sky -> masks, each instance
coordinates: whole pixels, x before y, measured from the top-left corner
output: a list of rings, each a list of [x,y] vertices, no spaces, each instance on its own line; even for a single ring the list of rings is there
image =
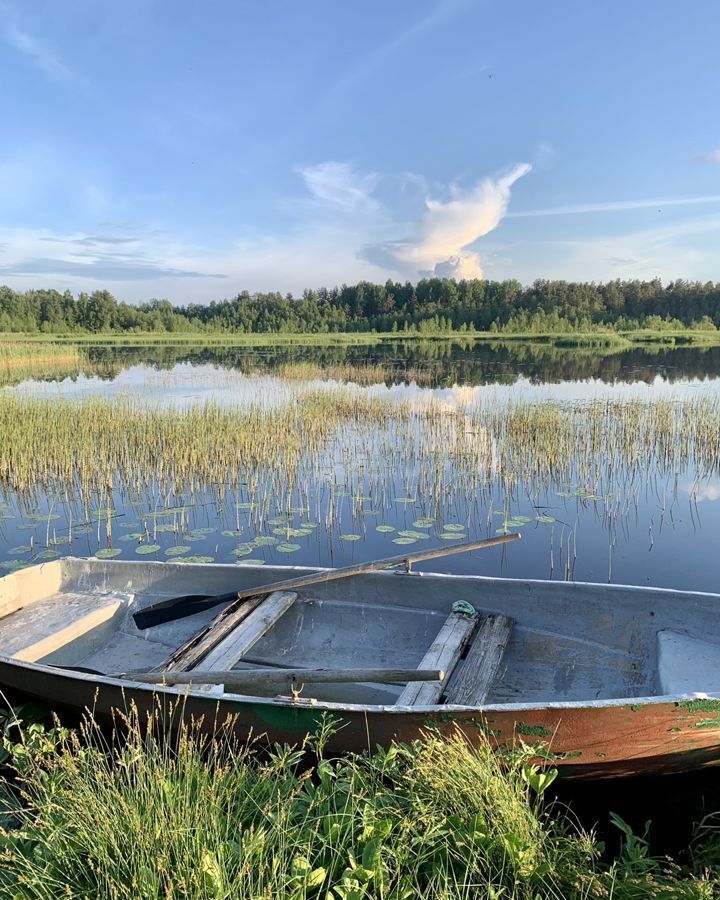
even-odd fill
[[[361,0],[213,0],[123,0],[122,4],[89,0],[0,0],[0,283],[19,289],[50,287],[74,292],[106,288],[126,302],[165,297],[177,303],[208,302],[234,296],[240,291],[293,291],[358,281],[415,280],[425,276],[589,280],[662,277],[720,281],[720,74],[717,62],[718,0],[592,0]]]

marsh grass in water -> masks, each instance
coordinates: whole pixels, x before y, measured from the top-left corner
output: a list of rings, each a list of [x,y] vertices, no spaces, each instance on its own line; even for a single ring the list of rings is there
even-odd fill
[[[63,377],[70,374],[78,375],[87,359],[77,346],[50,343],[32,344],[14,341],[0,341],[0,386],[15,384],[25,379],[32,378],[38,379]]]
[[[701,479],[720,470],[720,400],[715,398],[681,401],[596,400],[583,403],[498,403],[451,407],[433,398],[417,404],[394,401],[349,388],[328,391],[299,388],[287,402],[268,408],[258,404],[234,408],[209,403],[182,409],[153,407],[130,401],[35,399],[0,394],[0,484],[16,492],[60,485],[85,492],[102,490],[117,482],[133,487],[159,482],[179,488],[210,483],[251,486],[249,503],[258,502],[251,489],[264,479],[290,489],[318,465],[340,460],[349,473],[365,469],[364,479],[379,489],[388,482],[382,471],[390,465],[404,475],[410,501],[419,493],[428,498],[462,486],[477,487],[496,477],[506,484],[559,482],[583,484],[588,496],[600,497],[612,492],[611,479],[625,473],[634,477],[691,467]],[[447,484],[447,465],[452,466],[454,484]]]
[[[499,759],[485,744],[471,749],[460,736],[446,743],[433,739],[335,760],[323,757],[328,725],[300,747],[278,746],[257,755],[225,734],[211,744],[193,727],[182,727],[175,738],[156,739],[162,728],[157,720],[149,726],[132,712],[123,725],[124,740],[109,742],[90,720],[77,732],[31,725],[22,732],[5,727],[13,778],[5,784],[4,828],[0,834],[0,896],[11,898],[269,898],[351,900],[366,898],[556,898],[710,898],[718,884],[705,872],[652,859],[642,840],[627,830],[619,859],[609,864],[601,860],[602,848],[592,835],[581,830],[562,809],[544,805],[542,794],[553,778],[528,763],[532,749]],[[700,861],[708,851],[703,842],[696,849]]]
[[[367,545],[375,556],[392,555],[393,543],[443,542],[530,529],[545,533],[550,547],[550,572],[573,578],[578,523],[591,519],[607,533],[610,549],[650,495],[656,503],[658,529],[679,505],[679,472],[699,485],[718,474],[720,463],[720,399],[638,401],[614,399],[574,403],[482,403],[451,405],[426,394],[416,402],[393,400],[352,385],[328,390],[296,385],[275,405],[160,407],[134,401],[33,399],[0,392],[0,487],[5,495],[0,514],[0,536],[6,548],[2,565],[6,570],[64,553],[129,558],[242,562],[244,557],[282,562],[295,552],[309,565],[321,559],[323,545],[343,548],[346,555]]]

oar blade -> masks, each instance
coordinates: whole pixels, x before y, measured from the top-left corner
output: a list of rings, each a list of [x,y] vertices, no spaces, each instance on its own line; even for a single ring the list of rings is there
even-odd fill
[[[221,595],[188,595],[180,597],[175,597],[155,603],[145,609],[141,609],[133,614],[133,619],[137,628],[142,630],[176,620],[192,616],[198,613],[215,607],[223,603],[230,602],[236,598],[237,591]]]

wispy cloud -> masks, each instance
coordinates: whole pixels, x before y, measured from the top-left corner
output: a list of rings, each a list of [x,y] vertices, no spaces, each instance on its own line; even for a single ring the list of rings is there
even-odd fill
[[[377,264],[413,277],[431,274],[441,277],[469,278],[483,276],[479,255],[468,249],[475,241],[494,230],[505,215],[511,194],[511,188],[516,181],[531,170],[531,165],[524,163],[514,166],[508,173],[496,178],[485,178],[466,191],[454,185],[450,191],[451,197],[447,202],[426,198],[424,212],[415,225],[414,234],[408,239],[387,241],[365,247],[363,251],[364,257]]]
[[[720,203],[720,194],[680,198],[655,198],[621,201],[612,201],[597,203],[575,204],[532,210],[521,210],[508,213],[506,218],[524,218],[583,214],[603,212],[636,210],[648,208],[656,208],[660,210],[664,207],[709,204]],[[720,162],[720,154],[717,161]]]
[[[720,214],[670,223],[659,226],[617,234],[608,233],[587,238],[558,239],[550,240],[539,238],[533,243],[543,266],[542,277],[587,281],[623,277],[672,279],[680,277],[706,279],[714,269],[716,235],[720,230]]]
[[[37,284],[37,276],[46,276],[50,279],[76,279],[84,283],[93,283],[152,281],[168,278],[176,279],[221,278],[227,277],[209,266],[209,271],[190,256],[197,248],[182,247],[161,241],[148,234],[120,236],[97,234],[72,234],[66,235],[18,229],[3,233],[5,247],[0,262],[0,279],[34,279]]]
[[[701,158],[708,162],[715,164],[720,165],[720,147],[702,156]]]
[[[13,21],[7,21],[0,33],[7,44],[25,56],[38,68],[51,78],[58,81],[70,80],[74,78],[74,74],[56,55],[44,42],[18,27]],[[0,12],[5,11],[0,7]]]
[[[350,212],[362,207],[377,207],[376,201],[370,196],[377,182],[377,177],[374,173],[361,174],[347,163],[332,161],[328,161],[312,166],[298,167],[297,170],[314,199],[342,211]]]

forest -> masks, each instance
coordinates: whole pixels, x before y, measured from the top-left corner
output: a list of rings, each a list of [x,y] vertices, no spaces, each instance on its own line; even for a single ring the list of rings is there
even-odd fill
[[[245,290],[232,299],[179,306],[163,298],[136,305],[118,300],[107,289],[75,295],[51,289],[19,291],[0,285],[0,332],[65,334],[118,332],[277,333],[400,332],[425,334],[448,332],[548,333],[611,330],[696,328],[710,331],[720,327],[720,283],[683,281],[633,280],[592,283],[539,280],[525,287],[516,281],[427,279],[417,282],[375,284],[363,281],[353,285],[304,291],[301,297],[276,292],[251,294]]]

